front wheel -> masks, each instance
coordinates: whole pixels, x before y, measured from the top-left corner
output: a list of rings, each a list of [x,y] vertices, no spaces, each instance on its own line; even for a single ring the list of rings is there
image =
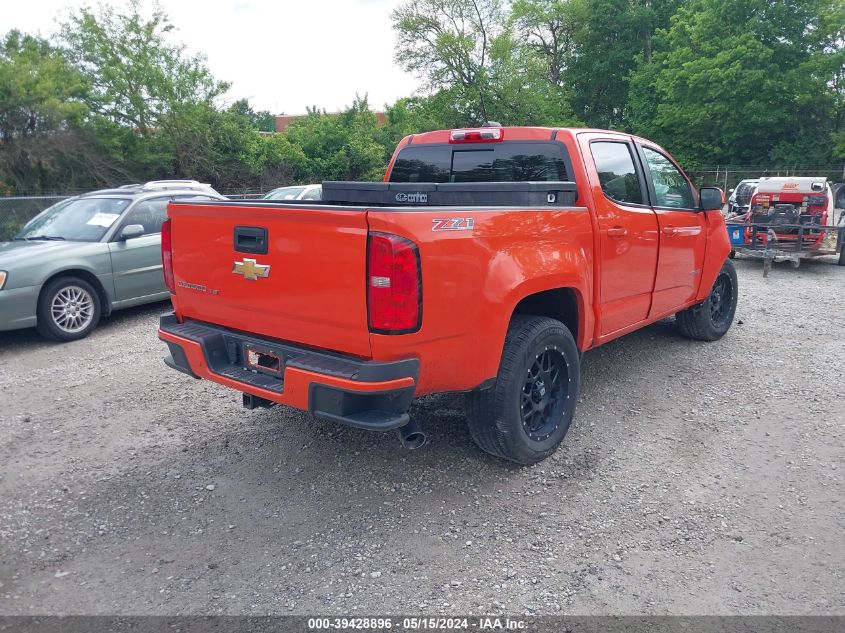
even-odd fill
[[[676,314],[677,325],[681,333],[688,338],[705,341],[714,341],[724,336],[731,327],[735,313],[738,299],[738,281],[734,265],[730,260],[726,260],[715,281],[710,293],[705,301]]]
[[[549,318],[518,315],[513,318],[507,333],[498,375],[494,386],[486,390],[469,394],[467,401],[467,414],[470,433],[479,447],[490,454],[522,464],[532,464],[543,460],[555,451],[565,436],[573,419],[580,382],[580,362],[579,353],[572,335],[563,323]]]
[[[80,339],[88,336],[98,323],[101,315],[101,308],[99,295],[89,282],[81,278],[68,276],[56,278],[44,286],[39,299],[37,311],[37,330],[42,336],[56,341],[65,342]]]

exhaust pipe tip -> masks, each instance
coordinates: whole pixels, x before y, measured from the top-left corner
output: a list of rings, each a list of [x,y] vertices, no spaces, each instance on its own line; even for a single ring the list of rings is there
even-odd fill
[[[426,435],[415,422],[411,421],[408,424],[398,429],[400,441],[405,448],[409,450],[413,450],[421,448],[426,442],[427,438]]]
[[[427,439],[425,433],[421,431],[409,434],[400,438],[404,447],[410,450],[414,450],[420,448],[425,444]]]

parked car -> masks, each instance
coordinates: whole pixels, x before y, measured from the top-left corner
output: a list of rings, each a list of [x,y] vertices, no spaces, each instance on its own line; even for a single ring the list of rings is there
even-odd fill
[[[837,212],[831,187],[826,178],[820,177],[764,177],[760,179],[751,198],[749,211],[740,225],[727,220],[734,253],[764,259],[764,275],[768,272],[772,262],[789,261],[797,268],[803,259],[839,254],[839,265],[845,266],[845,230],[842,223],[842,211]]]
[[[322,186],[319,184],[308,184],[310,185],[290,186],[274,189],[264,195],[262,199],[271,200],[321,200]]]
[[[161,225],[166,216],[167,204],[172,200],[216,201],[226,199],[209,186],[193,181],[155,181],[150,183],[97,191],[61,201],[33,218],[10,242],[0,243],[0,331],[34,327],[45,337],[59,341],[69,341],[85,337],[95,328],[101,317],[114,310],[168,298],[162,274],[160,240]]]
[[[832,194],[834,202],[834,209],[845,209],[845,183],[835,183],[831,185]]]
[[[745,216],[749,210],[752,197],[756,191],[760,179],[746,179],[739,182],[736,187],[729,192],[730,194],[728,201],[727,217]]]
[[[323,183],[322,205],[260,201],[173,203],[163,228],[163,261],[176,312],[162,316],[159,333],[171,352],[165,361],[171,368],[241,391],[246,408],[282,403],[336,422],[368,430],[397,430],[404,446],[421,447],[426,436],[408,413],[413,398],[443,392],[466,392],[468,429],[479,447],[493,455],[528,465],[553,454],[570,427],[578,400],[582,353],[675,313],[682,336],[712,342],[729,332],[736,308],[738,284],[723,216],[724,194],[714,187],[697,190],[665,150],[647,140],[619,132],[557,128],[486,127],[421,133],[400,142],[383,182]],[[672,397],[684,398],[680,382]]]

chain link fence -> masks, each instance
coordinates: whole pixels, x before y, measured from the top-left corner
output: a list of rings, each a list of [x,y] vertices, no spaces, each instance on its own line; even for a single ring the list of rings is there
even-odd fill
[[[700,170],[688,171],[689,175],[697,187],[708,186],[717,186],[726,191],[735,187],[741,180],[760,177],[805,176],[826,177],[831,183],[845,181],[845,167],[823,166],[816,168],[766,168],[759,166],[717,166]],[[23,196],[0,197],[0,241],[10,240],[24,224],[48,207],[78,192],[61,195]],[[235,199],[254,199],[262,197],[271,188],[230,189],[222,191],[223,195]]]
[[[826,177],[830,183],[845,181],[845,166],[827,166],[800,168],[766,168],[759,166],[717,166],[700,170],[687,171],[688,175],[698,187],[711,186],[719,187],[725,191],[735,188],[740,181],[747,179],[755,179],[763,177]]]

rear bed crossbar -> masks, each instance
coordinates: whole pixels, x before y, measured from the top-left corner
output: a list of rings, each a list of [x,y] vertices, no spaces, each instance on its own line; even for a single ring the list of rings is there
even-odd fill
[[[373,206],[419,206],[423,207],[456,206],[556,207],[572,206],[577,203],[578,193],[576,183],[568,181],[498,182],[439,183],[429,182],[394,183],[374,182],[327,181],[322,184],[322,202],[330,204],[351,204]]]

